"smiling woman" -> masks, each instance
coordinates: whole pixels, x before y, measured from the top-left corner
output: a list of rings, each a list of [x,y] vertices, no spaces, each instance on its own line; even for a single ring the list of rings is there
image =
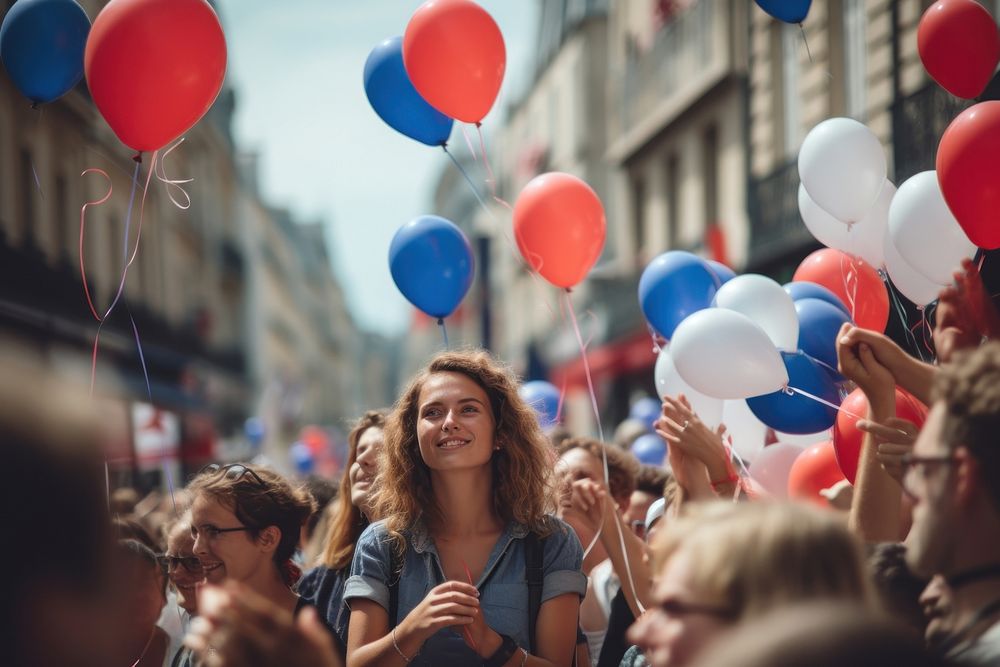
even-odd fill
[[[519,397],[515,376],[484,352],[451,352],[439,356],[410,383],[387,421],[374,510],[386,519],[371,525],[360,537],[344,595],[351,609],[348,643],[348,665],[414,664],[563,665],[571,663],[576,637],[576,618],[587,581],[580,571],[583,550],[573,531],[553,516],[552,471],[547,445],[532,409]]]

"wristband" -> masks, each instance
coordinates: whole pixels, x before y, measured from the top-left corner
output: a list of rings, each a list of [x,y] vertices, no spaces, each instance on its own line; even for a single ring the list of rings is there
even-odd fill
[[[508,662],[512,656],[516,653],[519,647],[514,639],[507,635],[500,634],[502,642],[499,648],[488,658],[483,663],[483,667],[500,667]]]
[[[720,486],[724,484],[733,484],[738,483],[740,479],[739,475],[734,472],[736,471],[729,471],[728,476],[724,478],[717,480],[711,481],[710,483],[714,491],[718,491],[717,486]]]

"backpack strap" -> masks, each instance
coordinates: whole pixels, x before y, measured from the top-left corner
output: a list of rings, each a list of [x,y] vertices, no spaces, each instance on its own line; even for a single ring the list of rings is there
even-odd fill
[[[525,563],[528,592],[528,615],[530,651],[534,654],[536,643],[536,628],[541,602],[543,586],[543,540],[535,532],[529,532],[525,540]]]

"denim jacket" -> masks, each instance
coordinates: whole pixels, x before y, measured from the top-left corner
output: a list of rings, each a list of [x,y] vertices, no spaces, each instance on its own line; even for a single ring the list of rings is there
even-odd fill
[[[483,573],[476,585],[480,592],[480,602],[487,624],[498,633],[509,635],[522,647],[529,648],[527,579],[525,568],[524,538],[528,535],[528,527],[512,521],[506,526],[490,554]],[[393,562],[393,546],[383,521],[369,526],[360,536],[344,593],[345,602],[355,598],[369,599],[389,610],[389,584],[396,576],[390,572]],[[398,618],[389,620],[392,628],[421,602],[430,590],[445,581],[437,549],[423,522],[419,521],[409,530],[403,532],[407,544],[398,590]],[[550,516],[553,531],[544,539],[542,602],[567,593],[585,594],[587,579],[581,570],[583,549],[574,531],[559,519]],[[426,641],[412,665],[479,664],[483,661],[464,641],[460,633],[445,627]]]

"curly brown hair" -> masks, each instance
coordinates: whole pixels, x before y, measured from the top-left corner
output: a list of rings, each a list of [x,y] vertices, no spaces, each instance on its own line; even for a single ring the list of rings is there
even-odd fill
[[[631,495],[635,488],[641,465],[635,456],[616,445],[606,445],[597,440],[583,437],[565,439],[557,448],[557,452],[560,457],[567,452],[576,449],[581,449],[589,453],[603,463],[603,457],[606,452],[608,468],[608,488],[613,499],[620,504],[627,505]]]
[[[367,522],[362,512],[351,502],[351,492],[350,471],[357,458],[358,444],[363,434],[370,428],[384,429],[386,421],[386,411],[368,411],[358,419],[348,436],[349,452],[342,477],[333,517],[328,530],[328,536],[322,557],[323,564],[333,570],[339,570],[349,566],[352,561],[357,541]]]
[[[946,413],[942,430],[942,440],[951,449],[964,444],[982,468],[982,478],[996,507],[1000,509],[1000,446],[996,441],[1000,428],[1000,342],[992,342],[957,356],[953,362],[941,366],[934,383],[932,399],[945,405]]]
[[[248,472],[238,476],[233,475],[225,468],[218,470],[206,470],[198,474],[188,486],[193,498],[201,493],[215,500],[232,511],[243,525],[249,528],[248,534],[255,540],[264,528],[271,526],[279,528],[281,536],[273,557],[276,566],[286,584],[293,585],[294,572],[288,566],[299,541],[301,528],[315,510],[314,500],[305,489],[295,487],[279,474],[266,468],[242,465]]]
[[[436,520],[442,520],[441,508],[437,506],[431,487],[430,470],[421,457],[417,437],[417,416],[421,391],[428,378],[437,373],[461,373],[482,388],[488,397],[495,424],[494,441],[499,448],[492,458],[493,478],[493,510],[500,520],[519,522],[540,535],[547,535],[551,530],[547,516],[554,508],[552,470],[547,452],[548,443],[539,426],[535,412],[518,394],[518,381],[509,368],[494,359],[485,350],[446,352],[435,357],[427,367],[418,373],[398,400],[386,423],[385,440],[379,467],[380,482],[375,501],[377,514],[386,519],[386,527],[399,553],[405,552],[405,539],[400,532],[411,527],[423,515]]]

